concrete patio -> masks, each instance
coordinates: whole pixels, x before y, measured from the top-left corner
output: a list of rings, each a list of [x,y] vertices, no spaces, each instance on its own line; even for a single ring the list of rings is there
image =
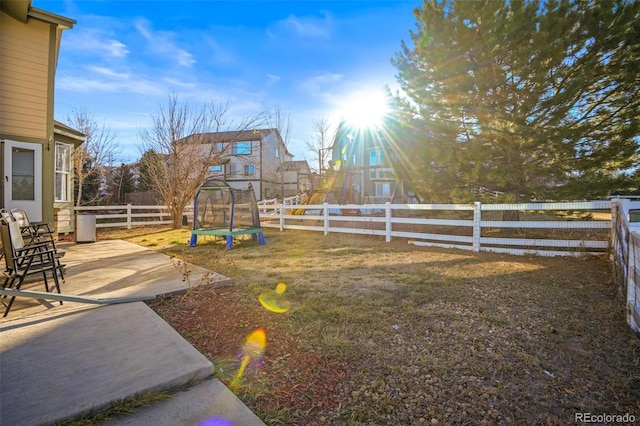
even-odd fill
[[[168,400],[109,423],[133,425],[140,424],[196,424],[210,418],[222,419],[237,425],[263,425],[261,421],[219,381],[212,377],[212,364],[144,303],[138,302],[103,306],[66,302],[61,307],[59,303],[17,298],[9,315],[0,322],[0,425],[30,425],[49,424],[86,414],[127,398],[152,390],[180,387],[193,382],[203,381],[190,389],[175,394]],[[124,241],[99,241],[91,244],[60,243],[60,249],[65,250],[66,282],[62,284],[62,293],[95,298],[109,298],[184,293],[189,287],[231,285],[228,278],[201,268],[182,263],[154,251]],[[43,291],[43,283],[24,284],[23,289]]]

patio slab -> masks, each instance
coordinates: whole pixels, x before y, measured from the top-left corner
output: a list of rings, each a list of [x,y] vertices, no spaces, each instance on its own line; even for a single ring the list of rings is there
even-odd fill
[[[2,323],[0,330],[2,337],[0,341],[0,424],[5,425],[32,425],[49,424],[103,408],[110,403],[153,389],[165,389],[212,375],[212,364],[144,303],[136,303],[88,308],[73,308],[59,309]]]
[[[66,253],[62,260],[66,265],[65,282],[61,284],[61,290],[65,294],[95,298],[105,298],[135,296],[152,296],[182,293],[195,286],[217,286],[230,285],[232,281],[224,276],[197,266],[178,261],[155,251],[121,240],[108,240],[92,243],[79,244],[73,243],[62,243],[57,246]],[[20,297],[16,299],[7,318],[16,318],[45,311],[59,306],[59,302],[49,302]],[[22,290],[44,291],[43,283],[40,281],[23,284]],[[78,305],[71,302],[64,302],[64,306]]]
[[[264,425],[262,421],[220,382],[212,377],[212,364],[143,302],[101,306],[66,302],[62,305],[19,297],[8,317],[0,321],[0,425],[34,425],[49,424],[87,414],[105,407],[111,403],[155,389],[166,389],[205,379],[202,383],[174,395],[168,400],[117,420],[113,424],[194,424],[212,418],[227,420],[235,425]],[[122,241],[101,241],[90,244],[60,244],[60,248],[66,251],[66,282],[62,284],[62,293],[97,298],[105,298],[183,293],[191,287],[199,285],[230,285],[232,280],[213,272],[176,261],[157,252]],[[42,282],[24,284],[23,289],[43,291]]]

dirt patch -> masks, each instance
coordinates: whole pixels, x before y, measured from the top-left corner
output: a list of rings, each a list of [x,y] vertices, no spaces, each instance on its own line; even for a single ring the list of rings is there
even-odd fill
[[[132,236],[130,240],[228,276],[236,282],[232,287],[192,291],[185,297],[177,297],[154,304],[153,308],[193,345],[214,362],[218,376],[230,386],[243,358],[241,351],[248,333],[263,327],[268,340],[262,357],[249,365],[234,392],[268,424],[397,424],[571,424],[579,412],[635,415],[640,419],[640,342],[627,328],[622,304],[611,281],[608,261],[602,257],[577,259],[522,257],[416,247],[399,240],[387,244],[380,238],[291,231],[267,231],[265,247],[249,239],[237,241],[232,250],[224,250],[224,242],[213,239],[199,241],[196,248],[188,248],[188,230]],[[291,306],[287,312],[278,315],[263,308],[257,298],[263,292],[273,290],[278,282],[287,283],[286,297]]]

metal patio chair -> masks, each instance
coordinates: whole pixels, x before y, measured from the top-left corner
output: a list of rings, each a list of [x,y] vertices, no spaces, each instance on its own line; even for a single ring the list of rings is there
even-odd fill
[[[65,256],[65,251],[60,251],[56,246],[54,237],[54,233],[50,228],[48,223],[44,222],[31,222],[28,217],[26,210],[18,208],[14,208],[10,212],[11,217],[17,222],[23,237],[26,241],[26,243],[48,243],[55,252],[56,261],[60,266],[61,262],[60,259]],[[61,267],[58,272],[62,281],[65,282],[64,273]]]
[[[19,290],[27,277],[31,275],[41,274],[45,285],[46,293],[50,292],[49,282],[47,276],[48,272],[54,280],[55,290],[61,293],[58,275],[63,266],[56,257],[56,252],[48,242],[35,242],[31,244],[25,244],[19,225],[16,221],[8,221],[3,218],[0,222],[0,235],[2,243],[2,249],[6,264],[6,269],[4,273],[5,279],[2,285],[2,289],[10,289]],[[16,296],[14,295],[5,303],[6,295],[1,300],[6,307],[3,317],[7,316],[12,306]]]

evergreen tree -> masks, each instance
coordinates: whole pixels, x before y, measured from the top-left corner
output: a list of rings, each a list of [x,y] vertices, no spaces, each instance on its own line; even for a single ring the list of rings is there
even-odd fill
[[[161,169],[158,165],[162,162],[162,158],[158,153],[153,150],[147,150],[142,155],[138,164],[138,170],[139,176],[137,186],[137,190],[143,192],[153,190],[155,190],[155,182],[151,171]]]
[[[417,31],[411,33],[413,48],[404,43],[394,62],[403,94],[396,97],[396,112],[401,123],[396,130],[402,152],[411,152],[411,159],[396,169],[411,181],[422,197],[435,201],[458,201],[464,191],[480,187],[503,192],[512,200],[556,197],[589,198],[626,190],[629,180],[628,171],[637,164],[640,129],[637,115],[640,105],[640,23],[639,3],[623,1],[601,2],[558,0],[545,1],[451,1],[424,1],[422,8],[416,9]]]
[[[126,204],[126,194],[136,191],[134,174],[130,166],[123,163],[118,168],[112,171],[109,183],[108,184],[108,191],[110,198],[110,204]]]
[[[74,196],[78,205],[96,205],[100,203],[101,195],[101,190],[100,192],[102,174],[101,172],[101,168],[94,166],[92,161],[87,159],[82,165],[81,172],[84,177],[80,183],[78,179],[74,179]]]

